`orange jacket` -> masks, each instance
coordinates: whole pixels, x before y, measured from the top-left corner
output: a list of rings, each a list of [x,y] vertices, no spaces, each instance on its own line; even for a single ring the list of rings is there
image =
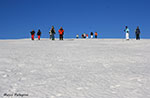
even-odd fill
[[[63,35],[64,31],[63,29],[59,29],[59,31],[58,31],[60,35]]]
[[[95,35],[97,36],[98,35],[95,31]]]

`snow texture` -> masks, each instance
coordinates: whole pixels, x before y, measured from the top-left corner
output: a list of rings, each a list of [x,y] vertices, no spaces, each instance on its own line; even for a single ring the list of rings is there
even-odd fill
[[[20,40],[0,40],[0,98],[150,98],[150,40],[148,39],[136,40],[132,39],[129,41],[122,39],[66,39],[63,41],[56,40],[52,41],[48,39],[44,39],[32,41],[28,39],[24,39]],[[4,96],[4,94],[16,94],[14,93],[23,94],[28,94],[28,96]]]

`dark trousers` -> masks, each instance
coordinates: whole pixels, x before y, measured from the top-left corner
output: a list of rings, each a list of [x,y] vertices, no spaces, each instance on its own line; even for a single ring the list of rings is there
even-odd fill
[[[53,41],[54,39],[55,41],[55,37],[54,34],[51,35]]]
[[[97,35],[95,35],[95,38],[97,38]]]
[[[136,34],[136,40],[140,40],[140,34]]]
[[[63,35],[60,35],[60,40],[63,40]]]
[[[51,36],[50,34],[50,39],[55,40],[55,37],[53,33]]]

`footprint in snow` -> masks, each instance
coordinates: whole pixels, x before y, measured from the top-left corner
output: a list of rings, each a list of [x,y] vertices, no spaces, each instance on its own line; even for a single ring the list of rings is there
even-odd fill
[[[79,88],[75,88],[78,90],[89,89],[88,87],[77,87]]]
[[[29,72],[33,73],[37,71],[38,70],[32,70]]]
[[[2,76],[5,78],[10,76],[6,74],[5,74]]]
[[[52,98],[56,98],[53,96],[49,97]]]
[[[62,59],[57,60],[61,62],[65,60]]]
[[[113,85],[115,86],[110,86],[110,88],[117,88],[121,86],[119,85]]]
[[[61,94],[57,94],[58,95],[55,95],[59,97],[63,95]]]

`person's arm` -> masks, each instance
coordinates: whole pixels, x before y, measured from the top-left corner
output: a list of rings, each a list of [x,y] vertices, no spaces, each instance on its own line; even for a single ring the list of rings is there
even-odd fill
[[[64,29],[63,31],[63,36],[64,34]]]

